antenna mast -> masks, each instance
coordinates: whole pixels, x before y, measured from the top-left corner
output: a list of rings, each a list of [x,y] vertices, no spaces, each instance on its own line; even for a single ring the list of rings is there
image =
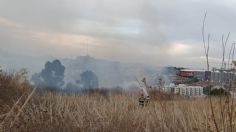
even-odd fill
[[[87,48],[86,46],[86,53],[87,51],[86,55],[89,56],[89,50],[88,43],[88,39],[86,39],[86,44]]]

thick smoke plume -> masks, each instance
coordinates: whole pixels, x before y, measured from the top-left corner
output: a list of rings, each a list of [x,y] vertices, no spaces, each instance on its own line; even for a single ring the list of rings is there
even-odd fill
[[[64,84],[64,76],[65,68],[61,63],[59,60],[54,60],[53,62],[49,62],[49,61],[46,63],[44,68],[40,73],[36,73],[32,76],[31,81],[34,82],[35,85],[45,86],[48,87],[52,87],[59,88],[63,86]]]
[[[171,83],[173,79],[172,76],[175,75],[176,68],[172,67],[162,68],[161,67],[149,66],[140,64],[124,63],[112,61],[96,59],[88,56],[82,56],[75,59],[63,59],[61,64],[60,60],[55,60],[51,62],[48,61],[45,65],[44,69],[39,73],[34,74],[31,79],[36,86],[40,86],[54,88],[59,88],[64,91],[69,93],[80,92],[84,90],[94,89],[109,88],[109,89],[120,88],[127,90],[139,90],[137,82],[135,78],[141,79],[145,77],[149,86],[154,86],[158,85],[158,80],[161,78],[167,84]]]
[[[98,59],[88,56],[81,56],[74,59],[62,59],[62,61],[66,68],[65,75],[65,79],[64,81],[69,84],[70,83],[72,84],[68,86],[77,85],[78,85],[77,80],[80,80],[79,85],[83,85],[83,80],[81,76],[83,72],[87,71],[91,71],[96,75],[99,82],[99,87],[102,88],[112,88],[121,87],[125,89],[128,89],[133,88],[138,89],[137,87],[139,86],[136,81],[136,78],[141,79],[145,77],[147,79],[147,83],[150,85],[155,85],[158,81],[161,76],[165,82],[170,83],[172,79],[168,76],[172,74],[172,69],[174,72],[174,69],[154,66],[142,64],[126,63],[121,63],[123,62],[104,60]]]
[[[67,83],[67,84],[64,90],[67,92],[78,92],[82,90],[89,89],[95,89],[99,87],[98,77],[97,76],[94,72],[88,70],[80,74],[80,80],[76,80],[76,82],[74,83],[71,82]],[[72,79],[71,81],[73,81]]]
[[[91,71],[87,71],[83,72],[80,76],[81,76],[81,81],[80,82],[84,89],[85,88],[98,88],[98,79],[96,75]]]

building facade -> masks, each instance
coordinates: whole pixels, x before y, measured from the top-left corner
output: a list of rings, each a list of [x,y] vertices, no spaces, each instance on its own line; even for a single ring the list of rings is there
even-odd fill
[[[204,96],[203,91],[203,87],[199,86],[188,86],[184,84],[180,84],[176,86],[174,90],[174,93],[177,94],[181,95],[182,96],[198,97],[200,97]]]

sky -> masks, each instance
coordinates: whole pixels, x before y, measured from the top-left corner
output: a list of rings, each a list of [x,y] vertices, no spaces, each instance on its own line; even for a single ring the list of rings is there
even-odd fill
[[[236,36],[236,25],[236,1],[232,0],[174,0],[170,1],[164,0],[128,0],[124,1],[120,0],[39,0],[0,0],[0,66],[10,68],[26,68],[30,70],[38,70],[44,65],[45,61],[55,58],[75,58],[82,55],[89,55],[96,58],[123,62],[138,63],[159,66],[181,66],[198,69],[206,69],[205,59],[201,33],[204,14],[207,11],[206,25],[205,32],[211,35],[209,56],[210,62],[210,67],[219,66],[222,55],[222,47],[221,38],[224,33],[225,37],[231,31],[226,50],[226,58],[228,58],[229,51],[231,44]]]

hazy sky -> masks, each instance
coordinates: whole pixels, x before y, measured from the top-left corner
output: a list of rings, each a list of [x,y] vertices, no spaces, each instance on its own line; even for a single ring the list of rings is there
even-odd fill
[[[160,66],[170,65],[191,67],[201,69],[205,68],[205,64],[204,53],[201,34],[202,20],[206,10],[208,13],[206,23],[206,33],[211,33],[210,50],[210,58],[211,66],[216,65],[222,53],[221,44],[221,36],[231,31],[231,34],[228,45],[228,50],[236,35],[236,1],[232,0],[173,0],[169,1],[165,0],[73,0],[0,0],[0,65],[11,68],[18,67],[25,67],[31,69],[41,67],[47,59],[56,58],[75,58],[76,56],[89,54],[94,57],[102,59],[115,60],[123,62],[128,62],[145,63]]]

